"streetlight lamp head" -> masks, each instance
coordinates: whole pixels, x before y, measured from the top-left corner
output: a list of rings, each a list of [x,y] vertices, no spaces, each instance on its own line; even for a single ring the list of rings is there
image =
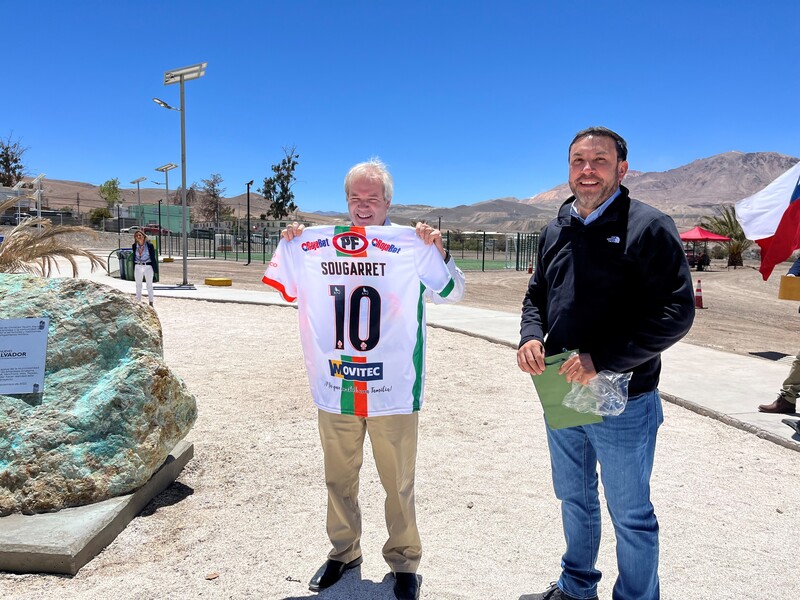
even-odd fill
[[[252,186],[254,182],[254,180],[251,180],[245,184],[248,186]]]
[[[153,101],[156,103],[160,106],[167,109],[172,110],[179,111],[182,109],[173,107],[164,101],[158,98],[153,97]]]

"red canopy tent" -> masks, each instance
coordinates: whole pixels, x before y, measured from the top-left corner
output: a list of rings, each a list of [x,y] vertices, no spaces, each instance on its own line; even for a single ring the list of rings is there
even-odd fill
[[[731,240],[731,238],[714,233],[697,226],[692,229],[679,235],[682,241],[690,241],[694,242],[701,241],[715,241],[722,242]]]
[[[731,238],[711,232],[698,226],[680,235],[680,239],[685,242],[692,242],[691,254],[687,247],[687,258],[691,266],[697,266],[697,269],[701,271],[710,264],[707,251],[707,242],[721,242],[730,241]],[[704,242],[704,249],[702,255],[698,256],[696,250],[696,246],[697,242]]]

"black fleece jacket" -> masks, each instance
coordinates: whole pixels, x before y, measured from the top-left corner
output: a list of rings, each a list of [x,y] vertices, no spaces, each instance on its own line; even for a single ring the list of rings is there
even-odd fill
[[[572,196],[560,208],[558,216],[543,229],[540,236],[538,261],[523,303],[520,346],[533,339],[544,341],[547,356],[573,349],[590,354],[597,372],[608,370],[619,373],[633,372],[628,391],[631,397],[657,388],[661,367],[660,353],[685,336],[694,320],[694,301],[690,271],[676,227],[671,218],[652,207],[630,198],[628,190],[621,185],[621,193],[598,219],[586,226],[571,215]]]

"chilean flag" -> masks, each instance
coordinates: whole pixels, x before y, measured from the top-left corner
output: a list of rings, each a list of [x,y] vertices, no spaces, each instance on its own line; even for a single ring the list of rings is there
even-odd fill
[[[766,281],[776,265],[788,259],[794,250],[800,248],[800,161],[776,179],[761,191],[736,203],[735,208],[736,216],[747,238],[755,241],[761,248],[761,264],[759,270]]]

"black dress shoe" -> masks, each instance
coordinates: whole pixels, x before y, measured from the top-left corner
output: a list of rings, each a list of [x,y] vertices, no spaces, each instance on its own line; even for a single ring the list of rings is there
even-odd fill
[[[309,583],[309,590],[314,591],[318,591],[332,586],[340,580],[345,571],[353,568],[363,563],[363,557],[359,557],[350,562],[346,563],[330,559],[326,561],[312,578]]]
[[[400,572],[395,572],[395,578],[394,591],[395,597],[399,600],[418,600],[420,591],[419,581],[416,573]]]
[[[562,591],[554,581],[543,593],[531,594],[523,595],[519,597],[519,600],[581,600],[569,595]],[[598,596],[596,595],[587,600],[598,600]]]

